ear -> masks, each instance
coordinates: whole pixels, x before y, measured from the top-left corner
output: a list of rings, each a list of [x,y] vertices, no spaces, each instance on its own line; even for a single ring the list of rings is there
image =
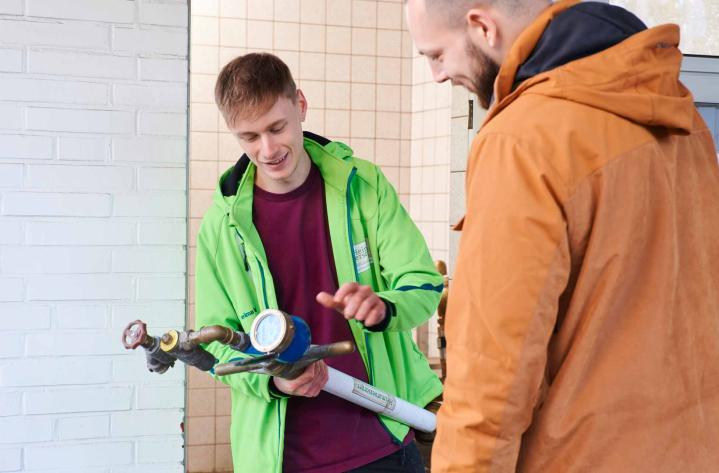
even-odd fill
[[[484,45],[490,49],[499,49],[500,42],[500,38],[497,19],[492,14],[492,10],[485,8],[478,7],[470,9],[465,16],[467,24],[467,29],[471,40],[478,46]]]
[[[308,105],[307,100],[303,93],[300,89],[297,89],[296,94],[296,98],[295,100],[300,112],[301,120],[303,122],[305,121]]]

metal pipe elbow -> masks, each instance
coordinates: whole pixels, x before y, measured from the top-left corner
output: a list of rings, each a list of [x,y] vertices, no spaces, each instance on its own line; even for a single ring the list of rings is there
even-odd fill
[[[235,337],[235,332],[229,328],[218,325],[204,326],[200,330],[192,332],[188,337],[189,341],[194,345],[203,344],[207,344],[216,341],[226,345],[232,344],[233,340]]]

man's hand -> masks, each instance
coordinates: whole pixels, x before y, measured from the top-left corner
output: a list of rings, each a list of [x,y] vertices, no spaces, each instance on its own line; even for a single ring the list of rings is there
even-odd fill
[[[309,365],[299,377],[291,380],[275,377],[271,379],[278,390],[288,395],[310,397],[316,397],[328,381],[328,373],[327,366],[322,359]]]
[[[317,302],[325,307],[337,310],[348,320],[353,319],[362,322],[364,326],[368,327],[376,325],[382,322],[386,316],[386,306],[383,300],[375,294],[370,286],[364,286],[354,282],[343,284],[334,295],[324,292],[319,293],[316,297]]]

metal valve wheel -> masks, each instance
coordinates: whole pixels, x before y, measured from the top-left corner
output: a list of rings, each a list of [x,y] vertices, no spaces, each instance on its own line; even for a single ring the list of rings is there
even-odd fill
[[[124,330],[122,334],[122,343],[126,349],[135,349],[142,345],[147,337],[147,327],[145,323],[138,319],[129,323]]]

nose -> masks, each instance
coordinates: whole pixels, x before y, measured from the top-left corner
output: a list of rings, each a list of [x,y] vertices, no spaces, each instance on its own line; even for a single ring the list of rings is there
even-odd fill
[[[444,70],[440,65],[434,65],[431,67],[431,71],[433,76],[433,80],[438,83],[442,83],[449,79],[449,77]]]
[[[277,150],[277,144],[271,134],[264,134],[260,136],[261,143],[260,152],[263,158],[270,160],[273,158]]]

